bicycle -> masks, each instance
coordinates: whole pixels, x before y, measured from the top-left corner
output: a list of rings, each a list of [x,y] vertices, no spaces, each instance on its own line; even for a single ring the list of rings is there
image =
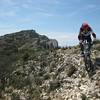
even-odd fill
[[[86,40],[84,40],[83,45],[84,51],[83,49],[84,55],[84,59],[86,71],[89,73],[89,72],[93,71],[93,68],[91,58],[91,52],[90,47],[91,49],[91,43],[90,43]]]

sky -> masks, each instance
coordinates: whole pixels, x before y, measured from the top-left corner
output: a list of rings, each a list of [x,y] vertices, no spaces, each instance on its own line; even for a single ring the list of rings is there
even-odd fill
[[[42,34],[48,36],[49,38],[53,38],[58,40],[59,45],[62,46],[77,45],[78,43],[77,35],[78,35],[80,27],[83,22],[88,22],[91,27],[92,27],[93,31],[97,34],[97,38],[100,39],[100,32],[99,27],[100,23],[99,18],[100,20],[100,0],[0,0],[0,36],[2,35],[24,30],[32,29],[37,31],[36,32],[42,35]]]

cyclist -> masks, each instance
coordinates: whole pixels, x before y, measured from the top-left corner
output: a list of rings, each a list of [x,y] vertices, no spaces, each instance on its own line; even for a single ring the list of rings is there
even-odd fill
[[[83,48],[84,50],[83,45],[84,40],[88,40],[86,41],[89,42],[91,48],[91,41],[92,43],[91,35],[91,33],[94,39],[93,38],[94,42],[96,39],[96,35],[93,31],[92,29],[87,22],[85,22],[81,25],[79,33],[78,38],[80,42],[78,43],[80,43],[81,53],[82,58],[84,55]]]

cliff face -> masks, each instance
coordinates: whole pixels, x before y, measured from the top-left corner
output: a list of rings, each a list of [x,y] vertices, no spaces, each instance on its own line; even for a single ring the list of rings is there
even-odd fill
[[[68,48],[56,49],[49,49],[31,48],[28,43],[29,48],[25,49],[27,46],[24,45],[22,48],[20,45],[18,51],[17,56],[17,60],[8,68],[13,68],[5,76],[1,81],[0,86],[1,95],[0,95],[2,99],[7,100],[89,100],[99,100],[100,98],[100,48],[100,41],[98,41],[92,50],[92,53],[91,57],[93,65],[95,68],[95,73],[92,73],[90,77],[85,69],[84,63],[80,56],[80,50],[78,46]],[[41,43],[40,39],[37,43]],[[49,42],[51,41],[47,41],[47,45]],[[42,39],[44,38],[43,36]],[[45,38],[48,40],[46,37]]]

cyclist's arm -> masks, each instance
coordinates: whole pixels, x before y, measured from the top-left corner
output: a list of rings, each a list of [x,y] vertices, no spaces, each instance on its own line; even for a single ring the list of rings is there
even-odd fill
[[[92,34],[93,38],[96,38],[96,35],[93,31]]]
[[[89,31],[90,31],[94,39],[95,37],[96,39],[96,35],[93,31],[91,27],[89,27]]]
[[[78,38],[79,42],[81,40],[83,40],[82,30],[83,32],[82,28],[80,28]]]

